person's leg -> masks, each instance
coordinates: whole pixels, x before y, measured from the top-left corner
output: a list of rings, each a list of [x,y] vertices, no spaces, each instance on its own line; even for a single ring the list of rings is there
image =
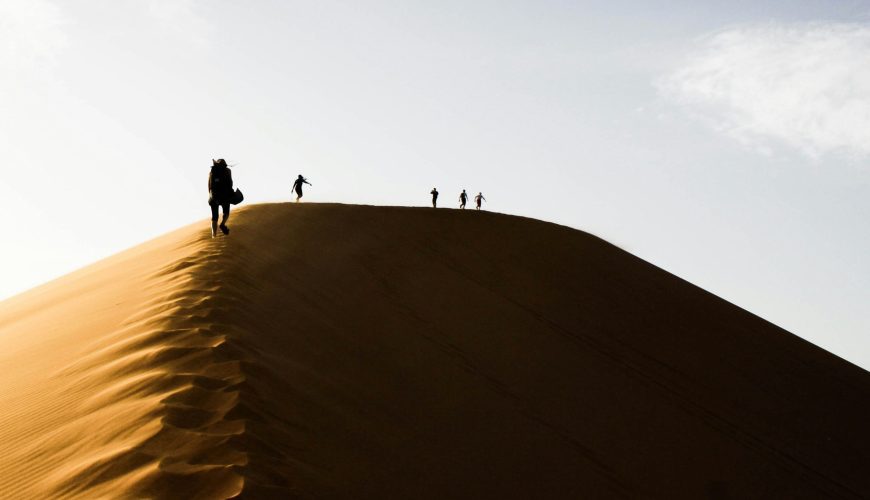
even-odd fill
[[[212,217],[211,222],[212,238],[216,235],[217,230],[218,208],[217,203],[213,202],[209,203]]]
[[[296,202],[300,202],[299,201],[302,196],[302,191],[301,187],[300,187],[296,189],[297,199],[296,197]]]
[[[220,226],[219,226],[221,230],[225,235],[229,233],[229,229],[226,225],[230,212],[230,203],[225,203],[221,205],[223,215]]]

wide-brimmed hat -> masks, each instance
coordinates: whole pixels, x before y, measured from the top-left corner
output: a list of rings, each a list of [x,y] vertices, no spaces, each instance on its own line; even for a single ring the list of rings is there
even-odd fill
[[[224,159],[220,159],[216,160],[213,159],[213,166],[222,166],[226,167],[227,165],[226,161]]]

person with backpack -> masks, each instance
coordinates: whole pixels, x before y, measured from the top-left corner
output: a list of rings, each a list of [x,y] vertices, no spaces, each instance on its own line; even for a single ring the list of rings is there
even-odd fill
[[[213,165],[208,177],[209,203],[211,210],[212,219],[211,224],[212,237],[215,237],[219,227],[224,235],[229,234],[229,229],[226,224],[230,213],[230,205],[234,194],[233,187],[233,183],[231,171],[224,159],[213,160]],[[218,207],[222,208],[223,216],[220,225],[218,226]]]
[[[302,187],[303,183],[306,184],[313,185],[307,181],[301,174],[299,174],[293,185],[292,190],[296,192],[297,196],[296,200],[297,204],[303,195]]]
[[[432,196],[432,204],[433,208],[437,208],[437,199],[439,194],[436,188],[433,187],[433,189],[430,193]]]
[[[468,196],[467,195],[465,189],[463,189],[462,192],[459,197],[460,203],[460,209],[465,209],[466,204]]]
[[[476,210],[480,210],[481,208],[482,201],[486,201],[482,194],[482,192],[479,192],[479,194],[475,196],[474,201],[475,199],[476,205]]]

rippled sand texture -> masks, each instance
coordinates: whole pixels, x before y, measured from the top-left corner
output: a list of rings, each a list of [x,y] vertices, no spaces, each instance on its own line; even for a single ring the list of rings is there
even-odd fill
[[[703,497],[857,498],[870,496],[870,374],[597,238],[572,229],[523,218],[468,211],[307,204],[253,205],[232,215],[230,237],[211,238],[205,222],[178,230],[0,304],[0,498],[71,497],[248,498],[507,498]]]

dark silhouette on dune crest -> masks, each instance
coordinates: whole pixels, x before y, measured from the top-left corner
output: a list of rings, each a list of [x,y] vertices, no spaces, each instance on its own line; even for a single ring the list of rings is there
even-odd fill
[[[307,184],[311,185],[312,184],[300,174],[299,174],[297,178],[293,183],[292,190],[295,192],[297,196],[295,201],[298,203],[303,195],[303,184]]]
[[[271,204],[243,207],[234,216],[234,237],[212,240],[199,224],[188,226],[0,304],[0,357],[6,378],[0,380],[0,498],[80,497],[245,498],[870,498],[870,373],[591,235],[555,224],[486,212],[470,218],[451,210],[318,204]]]
[[[209,173],[208,180],[208,188],[209,196],[208,200],[211,210],[211,233],[213,238],[215,236],[218,228],[218,213],[220,207],[223,215],[219,226],[224,235],[228,234],[229,230],[226,224],[230,214],[230,207],[233,195],[233,181],[231,171],[224,159],[213,160],[213,165]]]

